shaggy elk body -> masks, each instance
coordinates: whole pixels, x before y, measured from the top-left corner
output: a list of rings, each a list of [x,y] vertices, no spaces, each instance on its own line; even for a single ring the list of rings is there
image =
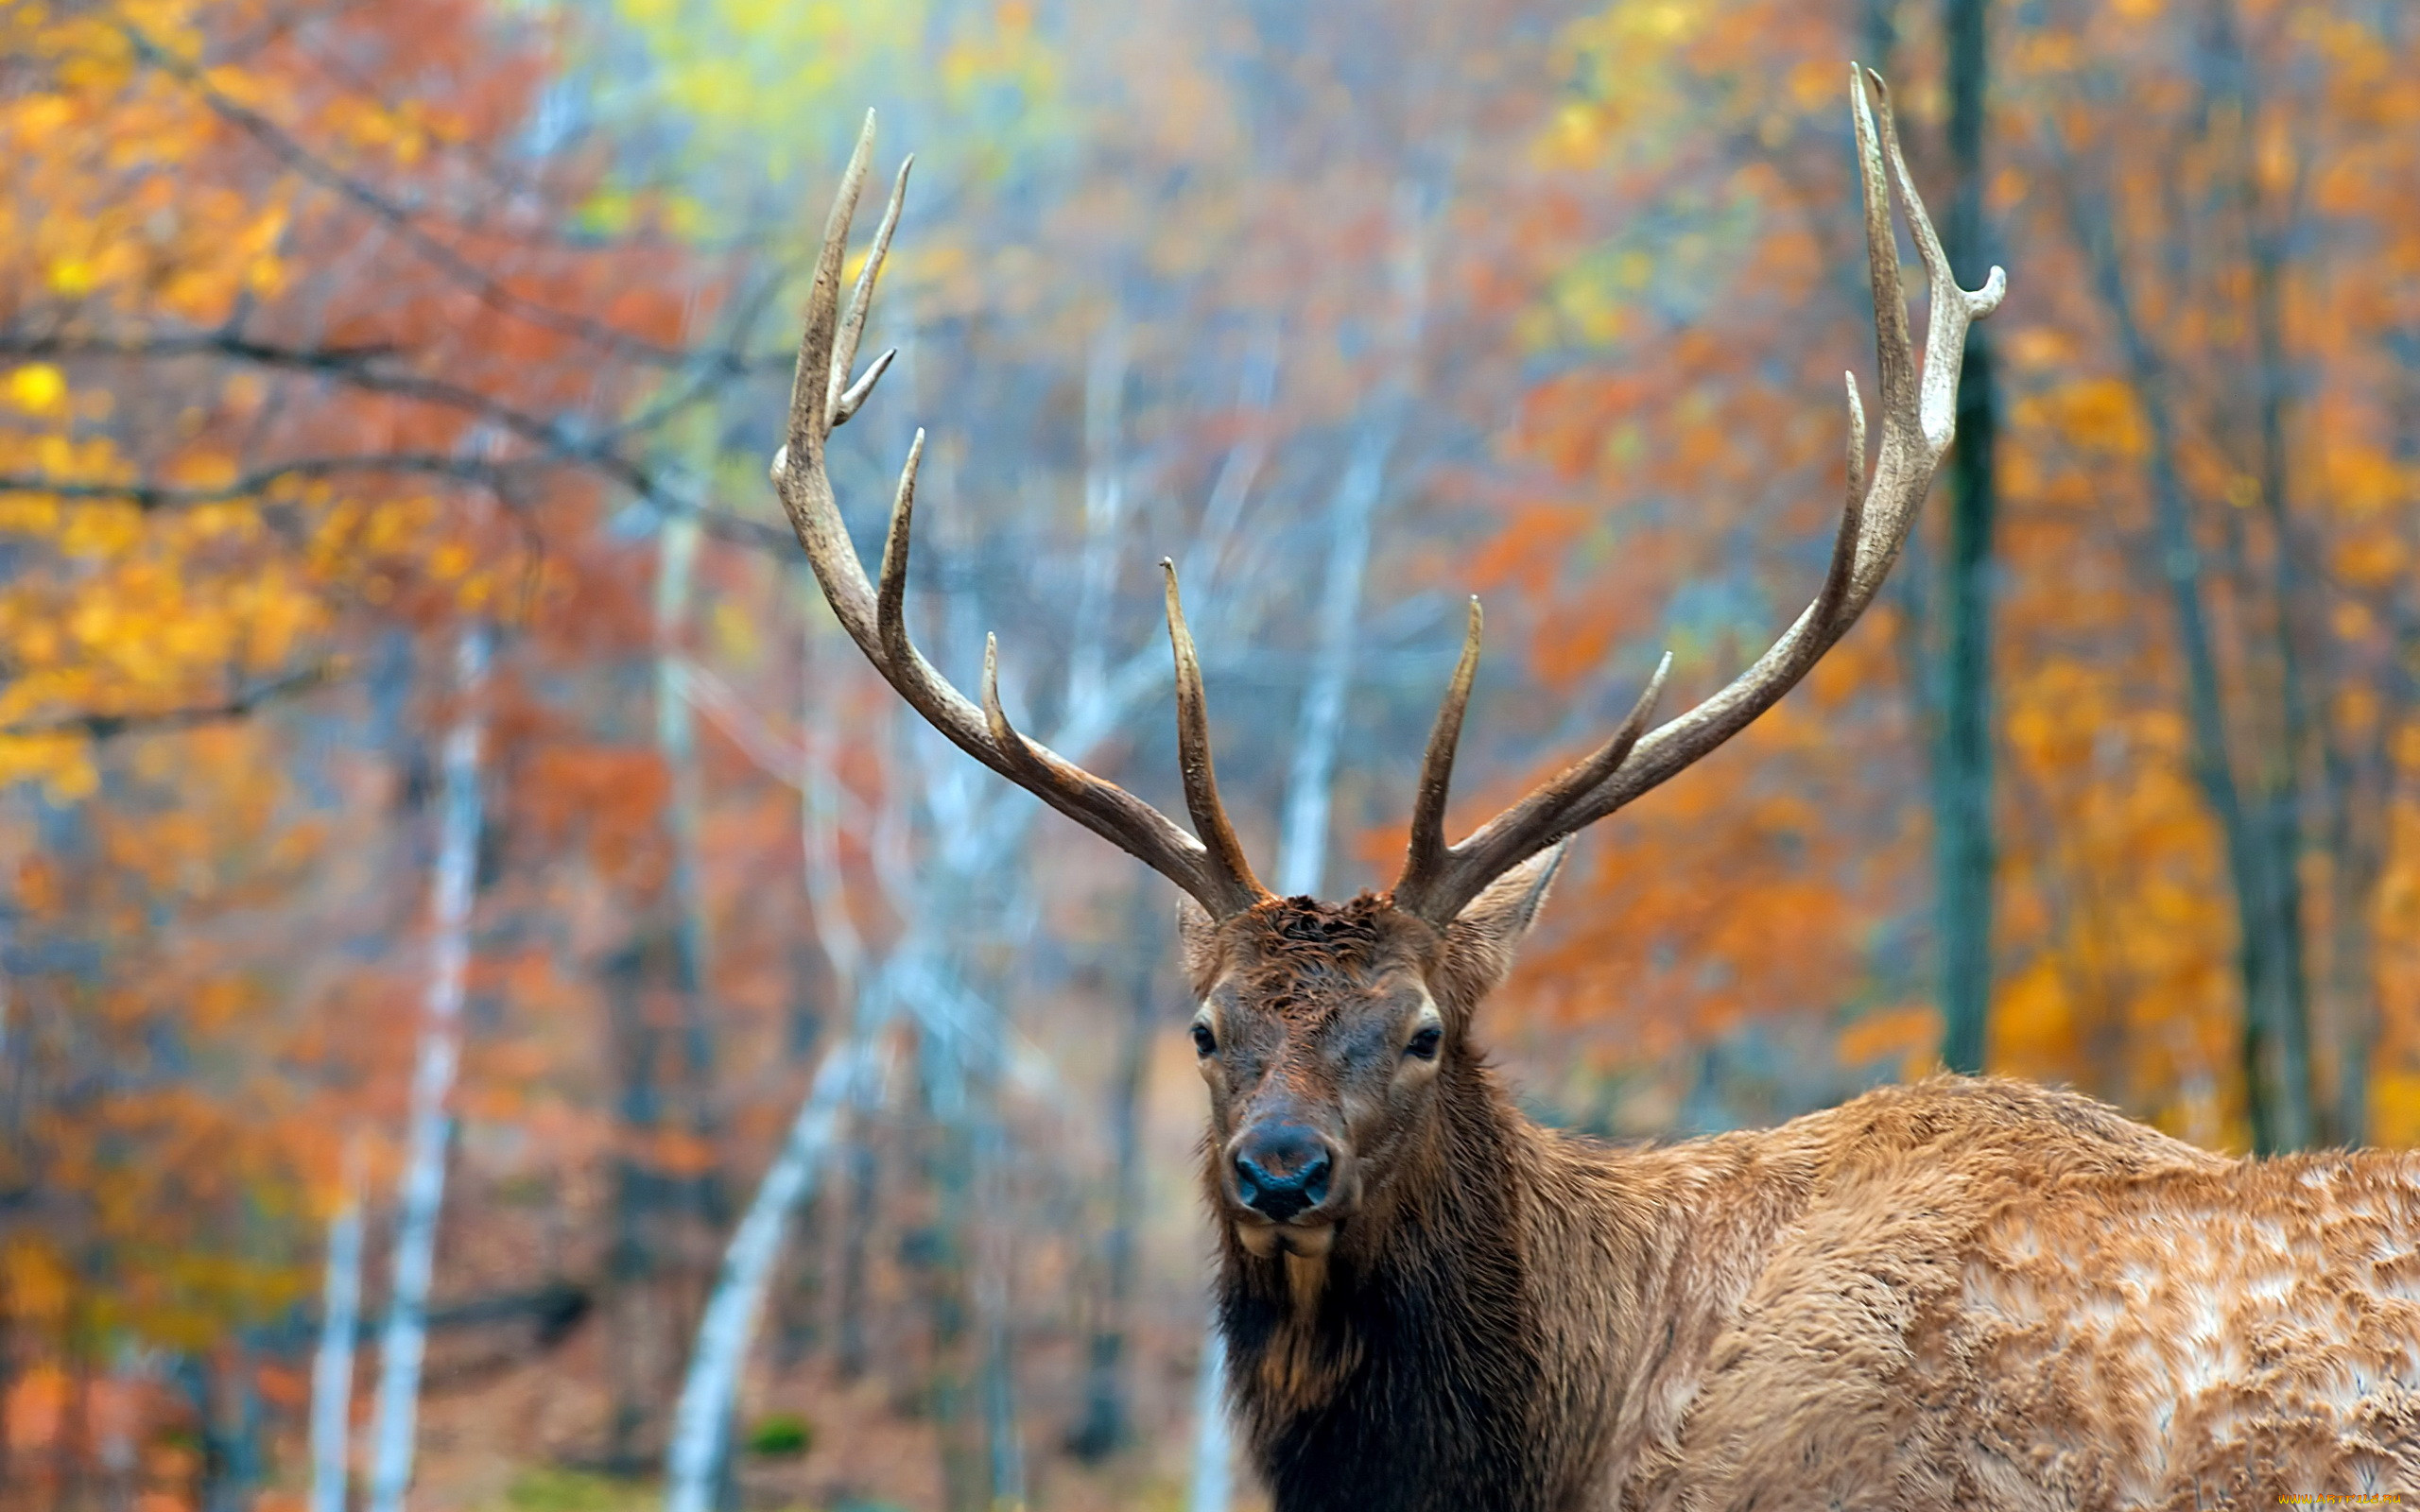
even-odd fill
[[[1855,378],[1848,385],[1848,498],[1828,572],[1815,599],[1766,654],[1710,699],[1651,730],[1664,670],[1606,743],[1456,845],[1443,837],[1449,775],[1478,653],[1478,608],[1424,764],[1404,870],[1390,891],[1338,903],[1272,896],[1256,881],[1218,799],[1200,672],[1168,570],[1181,763],[1193,832],[1017,733],[1002,710],[989,648],[979,703],[961,696],[909,644],[902,609],[920,435],[899,487],[878,582],[869,582],[848,540],[823,464],[828,434],[861,405],[890,357],[852,379],[868,304],[897,216],[906,168],[846,306],[840,273],[872,133],[852,159],[817,267],[776,487],[839,621],[901,696],[965,752],[1160,870],[1185,892],[1184,965],[1201,1005],[1190,1029],[1211,1099],[1202,1179],[1222,1237],[1218,1308],[1251,1448],[1282,1512],[1570,1512],[1599,1508],[2198,1508],[2420,1488],[2420,1161],[2375,1153],[2232,1161],[2187,1146],[2082,1098],[2011,1083],[1945,1079],[1876,1092],[1780,1127],[1649,1150],[1613,1150],[1540,1128],[1512,1108],[1474,1042],[1474,1015],[1507,971],[1568,837],[1713,749],[1785,694],[1856,621],[1895,558],[1949,438],[1966,325],[1999,302],[2000,272],[1979,293],[1958,289],[1905,169],[1878,78],[1851,70],[1879,352],[1880,434],[1872,462]],[[1889,205],[1894,180],[1930,284],[1925,362],[1911,351]]]

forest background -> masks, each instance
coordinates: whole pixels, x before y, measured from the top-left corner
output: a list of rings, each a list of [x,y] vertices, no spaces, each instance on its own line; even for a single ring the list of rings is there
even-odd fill
[[[912,605],[920,641],[966,686],[991,629],[1025,727],[1167,808],[1176,788],[1156,559],[1184,568],[1230,810],[1282,888],[1342,894],[1392,874],[1416,753],[1477,592],[1495,633],[1465,748],[1462,823],[1594,739],[1671,649],[1678,707],[1732,676],[1813,589],[1841,481],[1838,373],[1873,351],[1843,84],[1852,56],[1892,78],[1913,163],[1967,283],[2004,263],[2012,293],[1970,353],[1960,446],[1882,602],[1802,688],[1720,755],[1584,838],[1486,1039],[1540,1117],[1625,1139],[1764,1124],[1941,1064],[2071,1083],[2190,1140],[2237,1151],[2420,1137],[2420,24],[2403,0],[4,0],[0,46],[0,1508],[527,1509],[1225,1507],[1255,1494],[1231,1476],[1201,1322],[1208,1236],[1191,1175],[1199,1111],[1164,885],[951,751],[896,704],[830,620],[769,490],[812,247],[863,111],[879,110],[878,180],[923,153],[866,350],[898,354],[832,462],[865,551],[913,430],[929,428]]]

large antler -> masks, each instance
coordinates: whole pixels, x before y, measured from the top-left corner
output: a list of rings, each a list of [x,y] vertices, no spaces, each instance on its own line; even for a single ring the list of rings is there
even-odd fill
[[[771,473],[778,494],[836,616],[873,665],[909,705],[961,749],[1065,815],[1146,862],[1193,896],[1216,919],[1240,913],[1270,896],[1254,878],[1218,798],[1200,668],[1180,605],[1174,565],[1164,560],[1167,620],[1174,654],[1180,754],[1185,798],[1200,841],[1142,800],[1025,738],[1011,727],[997,697],[996,645],[987,641],[981,707],[967,699],[911,644],[903,612],[914,489],[925,437],[918,431],[898,484],[877,587],[869,583],[839,513],[825,467],[827,437],[861,406],[896,353],[887,350],[853,383],[851,376],[875,284],[898,218],[912,158],[902,163],[889,203],[844,314],[838,292],[851,224],[867,176],[874,127],[870,112],[831,213],[810,291],[789,410],[786,443],[773,459]]]
[[[1852,64],[1853,118],[1862,182],[1883,409],[1878,455],[1867,488],[1865,421],[1854,373],[1848,375],[1848,495],[1825,579],[1814,600],[1772,647],[1726,687],[1685,713],[1643,734],[1670,666],[1667,655],[1627,719],[1603,745],[1453,847],[1443,843],[1443,825],[1455,753],[1479,651],[1481,619],[1473,600],[1462,653],[1428,744],[1417,792],[1407,863],[1393,891],[1397,904],[1442,926],[1504,872],[1658,785],[1730,738],[1785,695],[1859,618],[1901,548],[1933,473],[1953,438],[1957,384],[1968,322],[1990,315],[2005,294],[2005,275],[1996,266],[1977,293],[1960,288],[1906,167],[1881,77]],[[1921,377],[1910,346],[1890,206],[1891,180],[1895,180],[1929,282],[1930,314]]]

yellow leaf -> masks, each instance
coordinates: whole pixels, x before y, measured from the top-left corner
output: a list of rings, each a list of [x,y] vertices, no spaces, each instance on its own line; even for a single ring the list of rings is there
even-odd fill
[[[1937,1010],[1929,1005],[1915,1004],[1866,1014],[1841,1033],[1835,1052],[1843,1065],[1861,1066],[1887,1057],[1900,1061],[1900,1074],[1912,1078],[1929,1068],[1940,1041],[1941,1022]]]
[[[9,400],[15,407],[30,416],[56,413],[62,405],[67,390],[64,376],[56,366],[46,363],[34,363],[20,367],[11,373],[8,387]]]
[[[2420,1074],[2398,1071],[2378,1074],[2372,1088],[2373,1140],[2379,1146],[2408,1148],[2420,1146]]]
[[[48,270],[48,282],[56,292],[71,297],[78,296],[90,292],[96,281],[96,270],[90,261],[75,258],[60,258],[53,261]]]
[[[4,1283],[12,1314],[33,1319],[53,1320],[64,1314],[72,1284],[70,1273],[54,1251],[44,1242],[29,1235],[13,1240],[5,1251],[0,1251],[0,1281]]]

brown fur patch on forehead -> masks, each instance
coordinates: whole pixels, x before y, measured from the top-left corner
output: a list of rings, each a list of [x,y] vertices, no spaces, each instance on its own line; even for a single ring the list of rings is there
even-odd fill
[[[1389,965],[1410,963],[1426,929],[1396,910],[1390,899],[1365,892],[1347,902],[1331,903],[1302,896],[1267,901],[1233,922],[1239,950],[1236,984],[1256,1007],[1305,1022],[1331,1019],[1347,999],[1347,989],[1366,986],[1374,973]]]

